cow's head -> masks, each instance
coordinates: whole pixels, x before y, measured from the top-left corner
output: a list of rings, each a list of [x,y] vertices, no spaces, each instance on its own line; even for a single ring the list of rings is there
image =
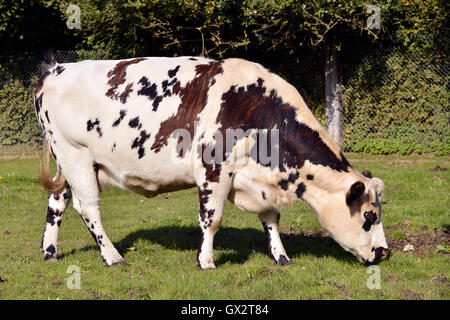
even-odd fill
[[[336,196],[325,203],[319,213],[319,217],[323,225],[331,234],[334,239],[346,250],[352,253],[362,262],[368,264],[376,264],[388,257],[388,249],[382,224],[381,217],[381,201],[384,189],[384,184],[379,178],[372,178],[365,175],[366,177],[353,181],[348,189],[342,194]]]

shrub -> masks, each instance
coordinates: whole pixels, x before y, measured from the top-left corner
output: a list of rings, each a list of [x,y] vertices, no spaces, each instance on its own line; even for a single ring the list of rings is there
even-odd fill
[[[37,81],[37,77],[32,79],[31,86],[19,80],[8,80],[0,89],[0,145],[7,146],[20,144],[37,145],[42,141],[41,132],[36,118],[33,99],[33,91],[32,89]]]
[[[434,152],[438,155],[449,155],[450,129],[449,125],[450,97],[447,85],[450,77],[432,68],[428,57],[418,52],[405,51],[400,53],[396,51],[383,55],[378,54],[367,58],[344,88],[343,102],[346,121],[345,126],[345,151],[361,152],[362,151],[374,154],[388,154],[397,153],[404,154]]]

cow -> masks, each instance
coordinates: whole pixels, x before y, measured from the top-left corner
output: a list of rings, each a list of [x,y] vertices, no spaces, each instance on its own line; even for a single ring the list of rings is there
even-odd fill
[[[74,208],[79,214],[99,247],[104,264],[108,266],[126,263],[107,235],[102,225],[99,207],[99,194],[106,186],[114,186],[151,197],[162,193],[196,187],[199,194],[199,221],[202,237],[196,262],[201,269],[215,268],[213,257],[213,239],[221,224],[224,204],[227,198],[241,210],[258,214],[267,237],[270,258],[278,265],[292,264],[282,244],[279,232],[280,207],[294,201],[304,201],[316,211],[320,222],[338,244],[356,256],[362,263],[375,264],[387,258],[388,250],[381,219],[381,199],[385,185],[380,179],[361,174],[353,168],[313,115],[296,89],[280,77],[259,64],[236,58],[214,60],[202,57],[142,57],[120,60],[83,61],[74,63],[52,63],[38,81],[35,91],[35,106],[37,118],[43,134],[45,150],[39,173],[39,181],[49,193],[46,223],[41,245],[45,261],[58,261],[57,238],[64,211],[72,197]],[[58,167],[53,179],[49,167],[52,156]]]

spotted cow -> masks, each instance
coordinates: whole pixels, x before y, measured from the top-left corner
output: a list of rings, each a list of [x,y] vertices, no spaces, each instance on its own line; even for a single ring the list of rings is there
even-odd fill
[[[291,263],[279,236],[280,207],[297,200],[305,201],[317,212],[320,222],[340,245],[364,263],[377,263],[386,258],[388,251],[381,220],[381,197],[385,186],[380,179],[361,174],[352,167],[315,118],[296,89],[281,78],[258,64],[240,59],[213,60],[199,57],[153,58],[144,57],[114,61],[86,61],[53,65],[40,77],[35,92],[35,105],[37,117],[44,136],[46,150],[40,173],[40,182],[50,194],[45,229],[41,246],[46,261],[58,261],[57,238],[64,212],[71,198],[75,209],[80,215],[100,249],[104,263],[109,266],[125,262],[106,234],[101,222],[98,196],[105,186],[114,186],[152,197],[165,192],[197,187],[199,195],[199,220],[202,236],[196,264],[202,269],[215,267],[213,260],[213,239],[221,224],[224,204],[227,198],[242,210],[258,214],[267,237],[270,257],[278,264],[286,265]],[[51,177],[49,168],[50,156],[57,162],[56,177]],[[266,150],[266,158],[261,155],[261,148]]]

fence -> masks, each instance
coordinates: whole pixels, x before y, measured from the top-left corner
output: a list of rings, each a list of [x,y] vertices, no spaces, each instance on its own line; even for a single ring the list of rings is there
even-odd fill
[[[0,155],[27,153],[40,149],[42,145],[42,135],[36,119],[33,98],[34,90],[45,63],[38,58],[41,55],[34,52],[26,52],[21,54],[12,54],[0,56]],[[56,61],[59,63],[75,62],[87,59],[97,59],[108,58],[107,54],[103,52],[67,51],[57,51],[54,56]]]
[[[450,66],[444,49],[435,44],[418,48],[411,48],[392,41],[376,48],[369,53],[355,53],[359,58],[358,63],[352,64],[347,63],[350,67],[343,71],[344,137],[344,152],[367,152],[375,154],[383,154],[398,153],[402,154],[434,152],[439,155],[450,155],[450,97],[449,93],[450,79]],[[33,103],[33,92],[40,73],[39,63],[38,59],[27,59],[25,54],[0,57],[0,153],[19,153],[26,149],[31,150],[40,148],[42,139],[35,117]],[[71,62],[91,58],[109,58],[105,53],[58,51],[55,56],[57,62]],[[432,40],[425,38],[425,42]]]
[[[373,154],[385,154],[398,153],[402,154],[434,152],[439,155],[450,155],[450,97],[449,93],[450,81],[450,67],[443,43],[432,43],[430,38],[422,37],[422,48],[410,48],[393,41],[380,46],[362,59],[358,66],[349,72],[346,77],[343,91],[344,121],[344,151],[363,152],[369,152]]]

